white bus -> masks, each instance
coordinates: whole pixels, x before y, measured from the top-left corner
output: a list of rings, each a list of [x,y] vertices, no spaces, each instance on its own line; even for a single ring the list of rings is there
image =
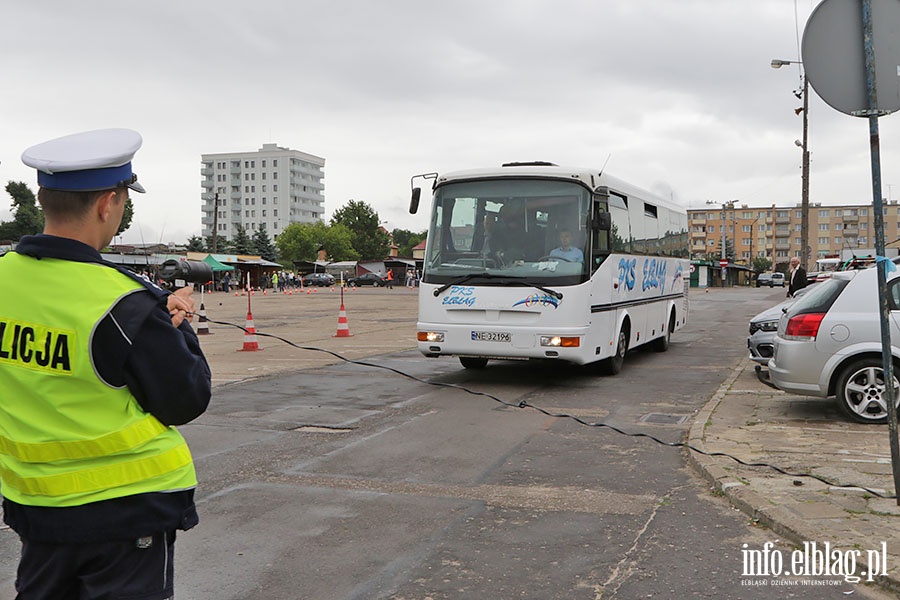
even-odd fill
[[[567,168],[544,162],[508,163],[496,168],[414,176],[434,180],[430,219],[420,291],[417,336],[419,350],[428,357],[455,355],[465,368],[484,368],[490,359],[541,359],[565,361],[581,365],[600,361],[601,370],[613,374],[620,372],[627,350],[649,343],[658,351],[667,350],[671,334],[681,328],[688,318],[689,242],[686,210],[596,170]],[[414,186],[410,211],[416,213],[422,189]]]

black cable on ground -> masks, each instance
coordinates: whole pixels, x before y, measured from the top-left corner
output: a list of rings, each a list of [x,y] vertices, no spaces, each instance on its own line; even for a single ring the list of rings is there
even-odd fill
[[[272,338],[298,349],[314,351],[328,354],[344,362],[389,371],[411,380],[428,385],[453,389],[472,395],[486,397],[502,405],[513,408],[529,408],[547,416],[572,420],[584,426],[609,429],[625,437],[646,438],[660,445],[676,448],[683,448],[701,455],[713,457],[724,457],[744,466],[769,468],[780,474],[791,477],[812,478],[830,487],[855,488],[882,499],[896,499],[897,495],[890,495],[859,485],[842,485],[815,474],[792,472],[771,464],[760,462],[748,462],[729,454],[721,452],[710,452],[696,447],[686,442],[668,442],[643,432],[628,432],[607,423],[586,421],[579,417],[566,413],[554,413],[523,400],[517,403],[510,403],[489,393],[469,389],[461,385],[452,383],[429,381],[392,367],[347,358],[335,352],[323,348],[302,346],[279,336],[255,331],[256,336]],[[217,321],[207,318],[210,323],[234,327],[248,333],[247,328],[232,323]]]

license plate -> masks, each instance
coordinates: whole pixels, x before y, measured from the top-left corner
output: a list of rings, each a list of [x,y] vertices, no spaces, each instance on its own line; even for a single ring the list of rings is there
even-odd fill
[[[476,341],[503,342],[510,342],[511,338],[510,333],[506,332],[497,332],[475,331],[471,331],[471,340]]]

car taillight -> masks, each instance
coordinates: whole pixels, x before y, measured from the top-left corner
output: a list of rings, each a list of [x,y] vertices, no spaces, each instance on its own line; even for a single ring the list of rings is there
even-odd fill
[[[784,338],[789,340],[810,341],[815,339],[822,321],[826,313],[809,313],[795,316],[789,319],[785,329]]]

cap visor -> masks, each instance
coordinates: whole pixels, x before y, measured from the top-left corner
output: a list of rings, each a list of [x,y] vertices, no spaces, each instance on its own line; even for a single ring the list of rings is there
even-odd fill
[[[139,183],[135,181],[131,183],[126,186],[130,189],[135,191],[139,193],[145,193],[145,190],[143,186]]]

